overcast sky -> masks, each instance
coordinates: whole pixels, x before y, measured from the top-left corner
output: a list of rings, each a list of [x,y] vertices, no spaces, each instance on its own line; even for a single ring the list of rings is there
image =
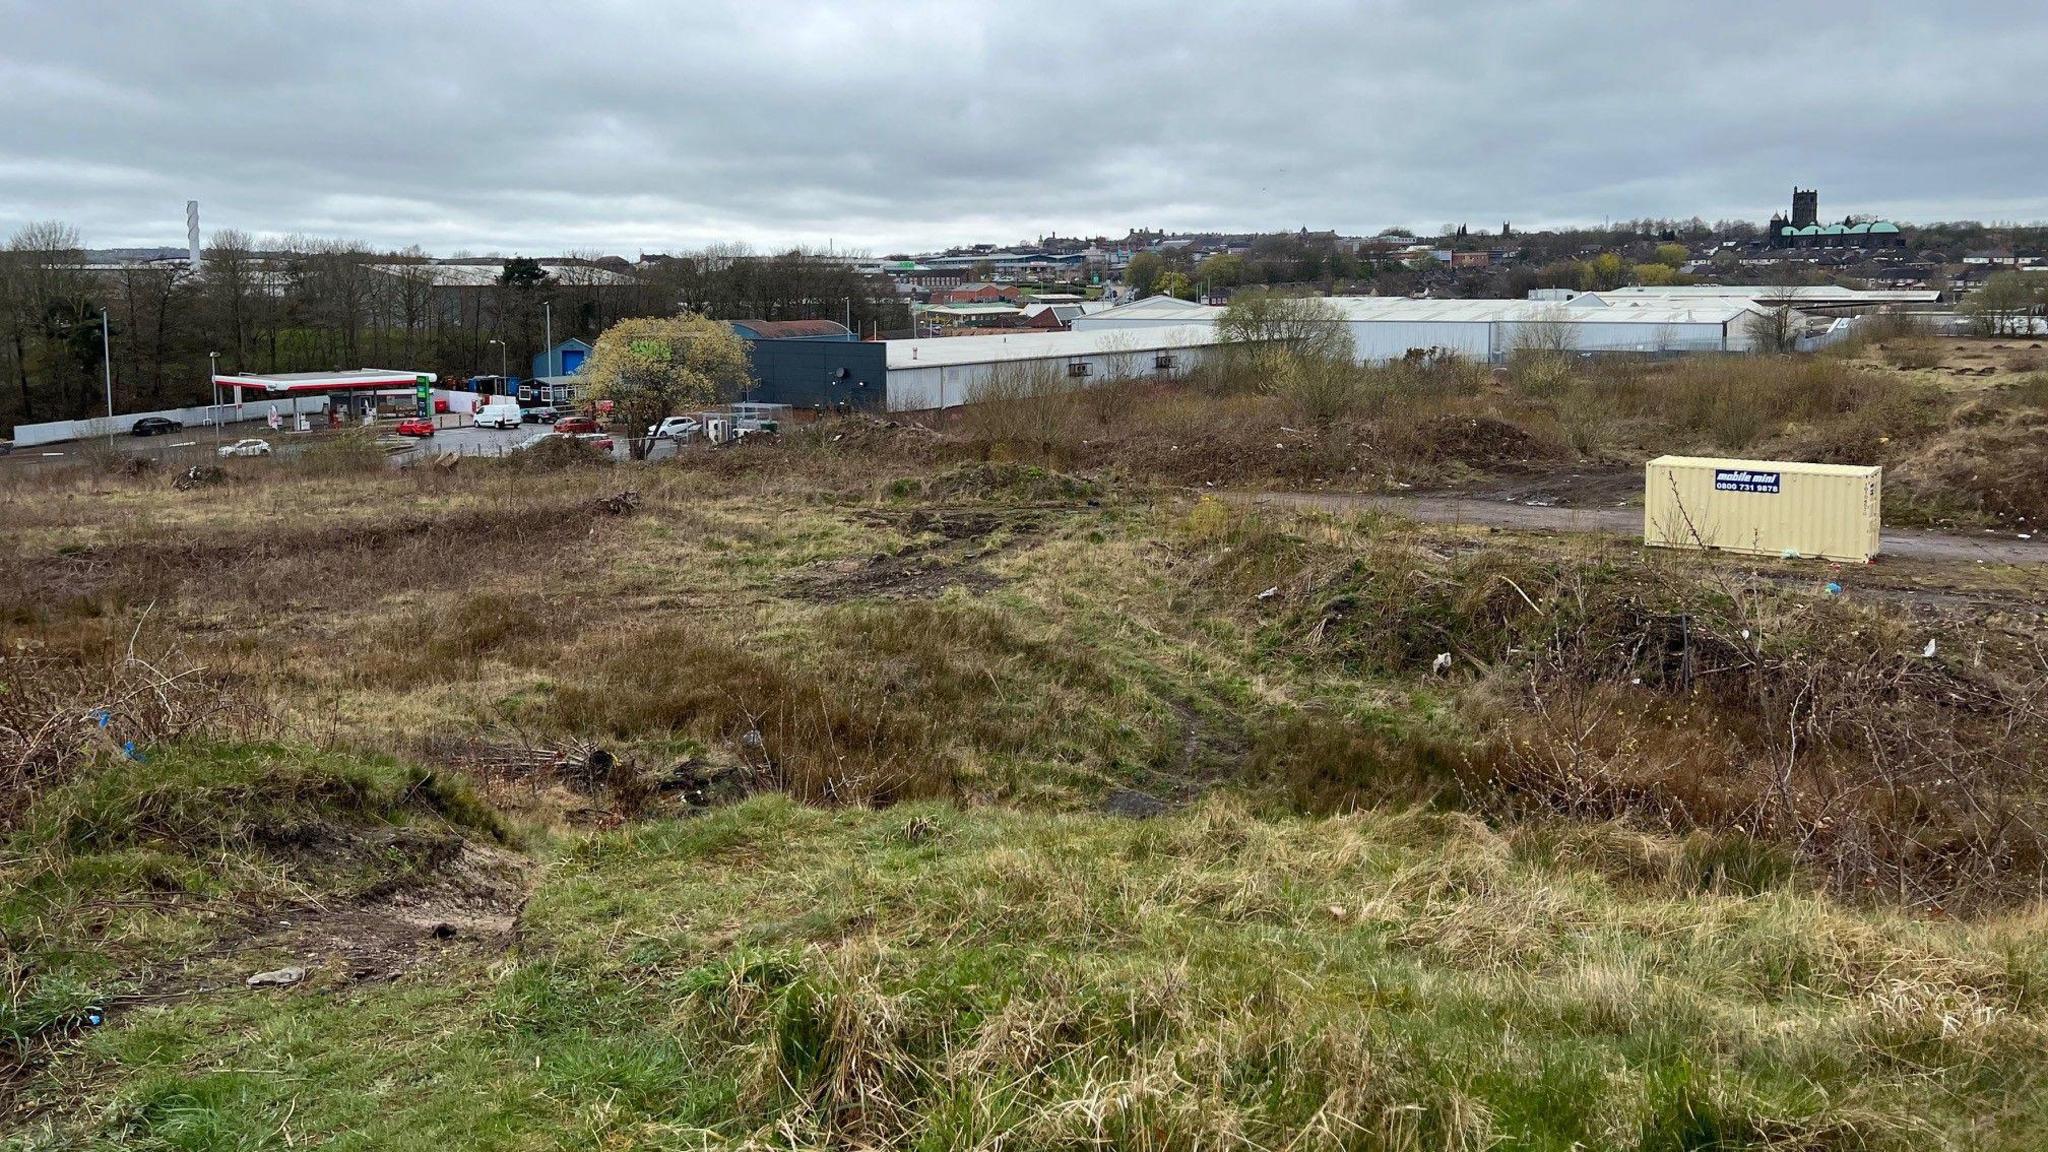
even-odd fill
[[[1823,217],[1876,211],[1905,219],[2048,220],[2048,90],[2036,71],[2048,52],[2048,4],[2027,0],[1850,3],[1839,0],[1595,0],[1001,3],[936,0],[823,5],[617,0],[378,3],[361,0],[0,0],[0,228],[61,217],[96,247],[183,243],[185,200],[201,200],[204,228],[333,236],[436,252],[666,251],[719,242],[826,245],[881,254],[953,243],[1122,232],[1130,226],[1223,230],[1533,225],[1653,216],[1766,219],[1798,183],[1820,187]]]

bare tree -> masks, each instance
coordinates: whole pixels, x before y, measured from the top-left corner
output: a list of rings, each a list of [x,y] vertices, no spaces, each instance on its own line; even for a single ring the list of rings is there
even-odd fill
[[[1269,390],[1276,381],[1281,365],[1290,360],[1312,360],[1344,365],[1353,362],[1354,344],[1344,316],[1334,305],[1318,297],[1287,295],[1265,290],[1251,290],[1234,295],[1216,325],[1227,367],[1237,373],[1249,373],[1254,390]]]
[[[1796,297],[1790,292],[1757,299],[1758,311],[1751,313],[1745,324],[1752,351],[1768,353],[1784,353],[1796,351],[1806,325],[1806,316],[1795,309]]]
[[[69,358],[62,350],[50,346],[59,339],[51,327],[54,312],[82,295],[86,286],[82,267],[84,256],[78,231],[62,221],[46,220],[26,224],[11,237],[5,254],[6,312],[0,319],[6,325],[6,342],[16,379],[21,419],[32,419],[37,409],[32,364],[39,359],[46,361],[47,400],[62,405],[60,376]]]
[[[203,254],[203,287],[214,330],[219,336],[223,347],[215,350],[226,352],[233,372],[247,370],[256,299],[261,293],[253,242],[247,234],[232,229],[214,233],[211,243]]]

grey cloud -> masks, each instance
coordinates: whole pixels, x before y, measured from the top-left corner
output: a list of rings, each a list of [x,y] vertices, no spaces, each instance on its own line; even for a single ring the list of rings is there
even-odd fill
[[[438,250],[664,249],[720,241],[825,243],[885,252],[953,241],[1157,226],[1255,228],[1579,222],[1647,215],[1765,218],[1795,181],[1822,187],[1824,211],[1885,211],[1908,217],[2048,218],[2048,159],[2036,142],[2048,91],[2017,81],[2048,44],[2048,10],[2024,0],[1911,7],[1877,2],[1337,2],[966,5],[941,1],[808,5],[777,3],[238,3],[1,1],[0,228],[51,215],[76,222],[94,246],[179,242],[184,199],[200,198],[207,227],[332,235]]]

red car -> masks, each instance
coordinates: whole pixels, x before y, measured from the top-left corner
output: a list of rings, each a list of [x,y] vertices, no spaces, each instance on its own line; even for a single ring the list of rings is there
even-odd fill
[[[415,417],[399,421],[393,430],[399,435],[421,437],[432,437],[436,430],[434,424],[430,419],[419,417]]]
[[[598,431],[598,424],[592,416],[578,415],[559,417],[554,426],[557,432],[570,435],[594,433]]]

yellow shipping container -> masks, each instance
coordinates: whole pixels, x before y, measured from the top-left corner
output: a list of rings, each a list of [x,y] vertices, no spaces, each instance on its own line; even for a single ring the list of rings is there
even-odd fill
[[[1646,465],[1645,542],[1654,546],[1708,548],[1753,554],[1788,555],[1865,562],[1880,552],[1881,467],[1663,456]]]

